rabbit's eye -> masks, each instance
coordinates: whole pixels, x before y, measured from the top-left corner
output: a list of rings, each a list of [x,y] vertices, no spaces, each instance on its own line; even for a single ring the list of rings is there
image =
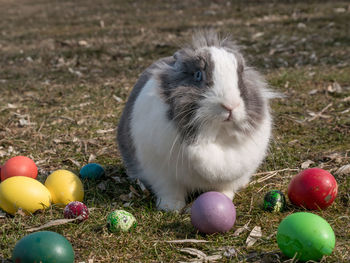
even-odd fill
[[[194,73],[194,77],[195,81],[199,81],[198,82],[202,80],[202,72],[201,71],[197,71]]]

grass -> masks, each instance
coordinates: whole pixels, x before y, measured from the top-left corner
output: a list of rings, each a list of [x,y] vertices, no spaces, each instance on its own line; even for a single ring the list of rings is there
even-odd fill
[[[89,220],[79,224],[73,223],[48,228],[65,236],[73,245],[77,262],[166,262],[189,261],[194,257],[179,250],[185,247],[192,247],[212,256],[234,247],[236,253],[231,258],[225,256],[218,262],[283,262],[288,260],[280,252],[276,243],[276,231],[279,223],[286,215],[301,210],[290,205],[285,213],[275,214],[262,211],[261,202],[265,192],[272,188],[286,192],[289,181],[298,171],[284,170],[267,180],[250,185],[238,193],[234,200],[237,210],[237,220],[233,230],[225,234],[206,236],[197,233],[191,225],[189,216],[155,210],[154,197],[143,195],[137,184],[127,180],[115,141],[115,128],[128,95],[141,72],[156,59],[172,54],[179,45],[189,40],[194,29],[211,26],[223,34],[232,33],[250,63],[264,73],[273,88],[285,94],[287,98],[274,100],[271,105],[274,116],[274,136],[269,155],[258,172],[288,169],[300,169],[306,159],[314,162],[311,166],[322,167],[334,173],[341,167],[349,163],[350,141],[349,97],[350,93],[350,46],[348,22],[350,18],[349,4],[344,1],[288,1],[233,1],[229,2],[193,1],[87,1],[3,0],[0,12],[0,157],[0,164],[15,155],[27,155],[37,162],[39,169],[39,180],[43,181],[50,172],[62,168],[78,172],[81,166],[92,160],[106,167],[109,175],[98,181],[84,181],[85,203],[92,209]],[[314,212],[325,218],[333,227],[337,240],[333,255],[324,258],[321,262],[350,262],[350,216],[350,178],[348,174],[335,175],[339,186],[339,194],[334,204],[326,210]],[[19,214],[0,218],[0,259],[10,259],[12,250],[18,240],[27,234],[26,229],[37,226],[62,217],[62,208],[53,206],[48,210],[24,217]],[[138,221],[138,227],[133,233],[111,234],[106,227],[106,217],[110,211],[123,207],[125,203],[119,196],[130,193],[130,184],[140,194],[131,200],[131,206],[124,208],[134,214]],[[261,226],[263,236],[251,247],[247,248],[245,241],[253,226]],[[209,243],[169,244],[164,241],[186,239],[206,239]],[[248,222],[248,229],[236,237],[233,233]],[[331,92],[335,82],[342,87],[341,93]],[[325,109],[322,116],[310,121],[313,113],[318,113]],[[113,175],[122,178],[120,183],[114,182]],[[258,175],[253,180],[261,179],[265,175]]]

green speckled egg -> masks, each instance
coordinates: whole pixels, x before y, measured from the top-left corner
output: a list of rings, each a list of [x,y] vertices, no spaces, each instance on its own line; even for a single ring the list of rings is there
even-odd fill
[[[125,232],[129,230],[129,229],[133,229],[137,227],[137,222],[134,216],[130,213],[123,210],[115,210],[108,215],[107,220],[108,227],[111,232],[117,232],[121,231]]]
[[[280,212],[284,210],[286,205],[286,200],[284,195],[281,191],[277,190],[272,190],[268,192],[267,192],[264,198],[263,207],[264,210],[272,212]]]

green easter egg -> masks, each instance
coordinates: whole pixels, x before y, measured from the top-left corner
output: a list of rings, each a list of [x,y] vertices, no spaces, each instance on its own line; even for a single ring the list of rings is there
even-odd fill
[[[48,263],[74,263],[74,252],[72,246],[68,240],[63,236],[55,232],[49,231],[40,231],[27,235],[21,239],[17,242],[12,253],[12,262],[29,263],[37,262]]]
[[[132,228],[136,228],[137,224],[135,217],[130,213],[123,210],[115,210],[108,215],[107,220],[108,227],[111,232],[118,232],[120,231],[125,232]]]
[[[272,212],[279,212],[284,210],[286,205],[286,200],[284,195],[281,191],[277,190],[272,190],[268,192],[267,192],[264,198],[263,207],[264,210]]]
[[[315,214],[306,212],[299,212],[290,215],[283,219],[278,228],[277,235],[277,242],[280,249],[287,257],[292,258],[296,255],[296,259],[303,261],[313,260],[314,261],[318,261],[325,255],[330,255],[335,247],[335,236],[331,227],[327,221],[321,217]]]

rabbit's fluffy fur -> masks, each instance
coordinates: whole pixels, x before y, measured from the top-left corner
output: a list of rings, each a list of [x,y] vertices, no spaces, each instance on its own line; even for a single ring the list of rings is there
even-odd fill
[[[273,93],[269,91],[263,77],[253,69],[245,65],[244,58],[235,45],[228,39],[221,40],[213,31],[195,34],[192,44],[183,48],[170,57],[160,59],[143,72],[131,93],[124,110],[118,128],[117,141],[129,176],[139,179],[151,187],[157,198],[158,209],[167,210],[178,210],[185,206],[186,195],[193,191],[217,191],[225,194],[232,199],[236,191],[248,183],[251,176],[265,157],[271,133],[271,120],[268,102]]]

